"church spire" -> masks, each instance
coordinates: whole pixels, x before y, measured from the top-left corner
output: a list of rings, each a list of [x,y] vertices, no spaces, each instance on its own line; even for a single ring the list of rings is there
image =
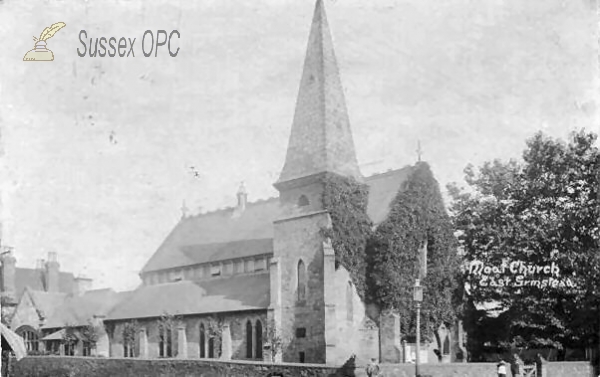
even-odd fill
[[[289,142],[285,163],[276,186],[300,178],[326,172],[334,173],[362,180],[358,165],[343,91],[328,24],[322,0],[317,0],[312,23]]]

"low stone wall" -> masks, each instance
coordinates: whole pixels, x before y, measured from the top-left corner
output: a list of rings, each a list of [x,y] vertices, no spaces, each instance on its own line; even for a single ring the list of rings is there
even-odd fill
[[[354,376],[352,367],[337,368],[313,364],[271,364],[258,362],[238,361],[198,360],[164,359],[147,359],[75,357],[55,356],[41,356],[39,357],[26,357],[15,364],[14,371],[14,376],[25,377],[165,377],[233,377],[241,376],[256,377],[278,376],[293,377],[297,376],[314,377],[331,377]]]
[[[316,364],[272,364],[260,362],[239,361],[162,359],[101,358],[53,356],[34,356],[25,358],[14,364],[14,376],[25,377],[191,377],[274,377],[278,376],[293,377],[297,376],[310,377],[366,377],[365,370],[362,366],[355,367],[351,361],[342,367],[334,367]],[[421,376],[442,377],[496,377],[496,363],[439,363],[420,365]],[[539,377],[594,377],[589,362],[550,362],[544,364],[544,375]],[[415,364],[381,364],[381,370],[383,377],[415,377]],[[509,367],[507,377],[512,377]]]
[[[497,377],[497,363],[436,363],[434,364],[424,364],[420,366],[419,371],[422,376],[443,377],[451,376],[470,377]],[[381,370],[384,377],[415,377],[415,364],[381,364]],[[507,366],[508,372],[507,377],[512,377],[510,373],[510,366]]]
[[[589,361],[580,361],[578,362],[549,362],[545,364],[547,373],[547,374],[542,377],[566,377],[564,376],[573,377],[595,377],[593,373],[593,367]]]

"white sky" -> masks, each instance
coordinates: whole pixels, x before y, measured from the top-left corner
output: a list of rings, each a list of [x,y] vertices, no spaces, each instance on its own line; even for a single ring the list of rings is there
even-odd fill
[[[90,275],[98,288],[132,289],[139,283],[138,272],[179,219],[183,198],[194,212],[233,205],[239,181],[245,180],[251,201],[276,195],[272,186],[283,164],[315,1],[160,1],[125,0],[119,1],[5,0],[0,3],[0,103],[3,243],[15,247],[18,266],[31,267],[50,250],[58,251],[62,270]],[[350,116],[359,162],[365,175],[414,163],[417,139],[443,188],[450,181],[462,181],[464,166],[496,158],[520,157],[526,138],[541,129],[554,136],[565,137],[572,128],[597,129],[598,38],[592,0],[401,0],[393,1],[325,0]],[[84,28],[89,37],[136,37],[135,58],[79,58],[79,31]],[[180,53],[173,59],[162,49],[157,57],[145,58],[141,53],[141,38],[146,29],[178,30]],[[35,46],[32,37],[59,20],[68,25],[47,42],[55,57],[54,62],[22,62],[24,54]]]

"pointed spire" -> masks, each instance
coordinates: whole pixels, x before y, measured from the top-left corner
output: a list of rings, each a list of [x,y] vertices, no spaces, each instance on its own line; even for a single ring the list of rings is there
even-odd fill
[[[290,137],[284,166],[276,186],[280,183],[324,172],[330,172],[362,180],[358,165],[342,86],[330,32],[322,0],[317,0],[312,23]]]

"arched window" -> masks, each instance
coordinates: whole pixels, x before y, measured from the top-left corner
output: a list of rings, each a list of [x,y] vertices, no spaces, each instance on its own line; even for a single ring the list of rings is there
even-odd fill
[[[253,357],[253,353],[252,349],[253,343],[253,331],[252,324],[250,320],[248,320],[246,324],[246,357],[250,359],[251,358]]]
[[[200,334],[199,338],[200,358],[205,358],[206,356],[206,343],[205,345],[206,338],[205,329],[203,324],[200,324]]]
[[[351,321],[353,320],[353,287],[351,282],[348,282],[346,289],[346,301],[347,319]]]
[[[172,331],[170,326],[159,326],[159,357],[173,357],[172,348]]]
[[[443,350],[442,354],[446,355],[450,354],[450,341],[448,335],[446,335],[444,341],[443,346]]]
[[[211,336],[208,341],[208,357],[210,358],[214,358],[215,356],[215,347],[214,337]]]
[[[256,334],[256,338],[255,336],[256,342],[256,358],[262,360],[263,356],[263,352],[262,329],[262,325],[259,319],[258,321],[257,319],[255,328]]]
[[[23,339],[25,344],[25,346],[28,352],[33,351],[38,351],[38,336],[36,332],[31,328],[27,326],[21,329],[17,332]]]
[[[297,282],[297,287],[298,301],[302,301],[305,300],[306,292],[306,268],[304,263],[301,259],[298,263],[297,276],[298,281]]]
[[[298,200],[298,206],[302,207],[303,206],[308,206],[310,204],[308,199],[305,195],[301,195]]]

